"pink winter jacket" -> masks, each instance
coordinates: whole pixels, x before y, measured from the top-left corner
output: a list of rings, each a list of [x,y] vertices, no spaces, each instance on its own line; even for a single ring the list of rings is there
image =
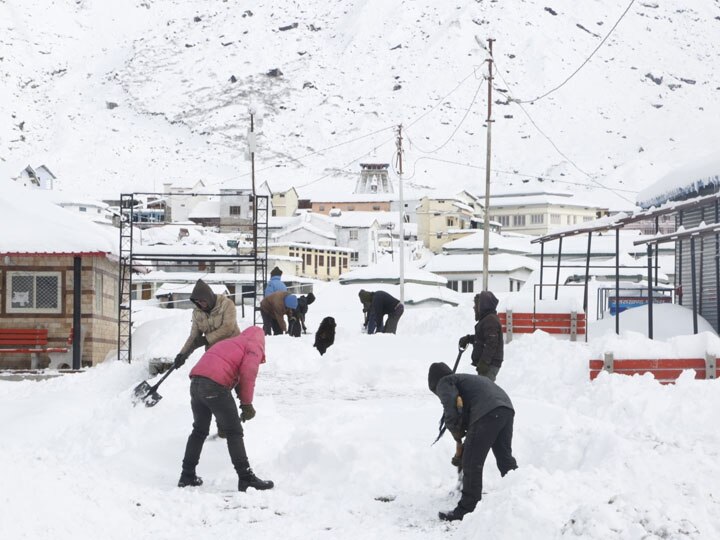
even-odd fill
[[[259,327],[251,326],[245,330],[238,336],[222,340],[211,347],[200,359],[190,372],[190,377],[197,376],[206,377],[227,388],[234,388],[242,404],[251,404],[253,400],[255,383],[260,363],[265,363],[265,338],[263,330]]]

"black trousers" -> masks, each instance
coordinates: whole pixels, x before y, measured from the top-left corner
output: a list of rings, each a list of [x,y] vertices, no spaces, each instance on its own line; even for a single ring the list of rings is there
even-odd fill
[[[190,384],[191,406],[193,417],[193,428],[187,442],[182,466],[183,474],[188,475],[194,475],[199,461],[203,445],[208,435],[212,414],[216,417],[218,428],[225,433],[228,450],[234,468],[240,475],[248,469],[249,465],[243,438],[243,431],[236,403],[230,390],[205,377],[193,377]]]
[[[484,464],[490,449],[494,454],[498,468],[502,476],[517,468],[517,463],[512,454],[512,439],[514,416],[514,411],[506,407],[497,407],[471,425],[467,433],[462,456],[463,480],[462,496],[458,506],[467,512],[473,511],[482,497],[482,478]]]
[[[273,335],[278,335],[282,334],[282,331],[280,325],[276,319],[269,314],[262,310],[260,310],[261,315],[263,323],[263,329],[266,336]]]

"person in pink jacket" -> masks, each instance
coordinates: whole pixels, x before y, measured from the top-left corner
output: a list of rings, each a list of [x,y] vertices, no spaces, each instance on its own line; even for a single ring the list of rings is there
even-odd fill
[[[251,326],[237,336],[220,341],[207,350],[190,372],[190,392],[193,417],[193,429],[188,439],[182,465],[182,472],[178,483],[179,487],[202,485],[202,480],[196,473],[203,445],[208,435],[212,416],[216,417],[218,427],[225,432],[227,445],[231,460],[239,478],[238,489],[244,492],[250,487],[260,490],[272,489],[274,482],[259,479],[250,468],[244,444],[242,422],[252,419],[256,414],[252,404],[256,379],[260,364],[265,362],[265,337],[262,328]],[[242,413],[240,417],[231,393],[233,388],[240,400]]]

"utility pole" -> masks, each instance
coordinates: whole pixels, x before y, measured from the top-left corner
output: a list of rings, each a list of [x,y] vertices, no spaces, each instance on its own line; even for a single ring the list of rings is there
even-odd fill
[[[489,55],[488,60],[488,97],[487,104],[488,108],[486,124],[487,122],[487,141],[485,193],[484,224],[483,270],[483,290],[488,291],[489,273],[489,231],[490,183],[491,159],[491,142],[492,108],[492,85],[493,77],[492,73],[493,55],[492,50],[494,39],[488,38],[488,51]]]
[[[251,162],[252,199],[253,235],[253,256],[257,258],[257,238],[258,234],[257,221],[257,204],[256,197],[255,174],[255,162],[256,140],[254,129],[254,117],[255,111],[253,107],[249,108],[250,118],[250,127],[247,139]]]
[[[403,158],[402,135],[402,123],[398,127],[397,147],[398,163],[399,189],[399,246],[400,280],[400,302],[404,304],[404,217],[403,178]]]

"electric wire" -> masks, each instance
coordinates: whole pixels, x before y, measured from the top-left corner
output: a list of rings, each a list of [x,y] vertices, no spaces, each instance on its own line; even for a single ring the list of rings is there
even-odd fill
[[[513,100],[519,103],[534,103],[548,96],[561,88],[575,76],[592,58],[603,45],[621,22],[635,2],[635,0],[630,0],[628,5],[618,19],[605,36],[585,60],[562,82],[539,96],[532,99],[522,100]]]
[[[530,174],[518,171],[510,171],[491,168],[491,172],[495,173],[515,176],[530,179],[536,179],[539,181],[549,181],[553,183],[559,183],[589,188],[592,187],[587,184],[554,178],[544,175]],[[413,174],[404,178],[404,180],[409,181],[415,176],[416,168],[417,163],[423,160],[428,160],[441,162],[481,170],[487,170],[484,166],[450,160],[441,158],[425,156],[421,156],[413,162]],[[639,193],[638,191],[623,189],[615,189],[600,185],[599,187],[612,192],[621,191],[633,194]]]
[[[616,191],[608,188],[599,182],[591,175],[579,166],[557,146],[553,140],[540,127],[520,101],[514,100],[514,98],[509,101],[516,104],[520,108],[537,131],[548,141],[558,154],[570,163],[576,169],[588,178],[592,182],[604,189],[609,189],[612,191]],[[498,69],[497,72],[500,77],[507,87],[506,92],[512,98],[512,94],[509,84],[502,74],[502,70]],[[617,196],[629,203],[635,205],[634,201],[631,200],[619,193],[616,193]],[[498,63],[493,59],[494,64]]]
[[[413,143],[416,149],[422,153],[429,154],[435,153],[443,148],[451,141],[465,121],[469,114],[472,108],[476,101],[478,95],[483,85],[482,81],[478,86],[464,114],[455,128],[447,139],[441,144],[437,147],[432,150],[424,150],[415,143]]]

